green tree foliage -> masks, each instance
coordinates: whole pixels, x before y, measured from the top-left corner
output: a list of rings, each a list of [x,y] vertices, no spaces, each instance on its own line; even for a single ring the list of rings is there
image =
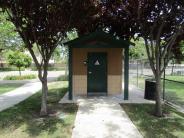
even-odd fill
[[[30,66],[32,61],[32,58],[26,54],[22,53],[24,52],[16,51],[10,51],[7,56],[8,63],[11,65],[15,66],[19,69],[19,73],[21,77],[21,68],[26,68]]]
[[[62,62],[60,61],[67,63],[68,55],[68,50],[67,46],[64,46],[63,43],[74,39],[78,38],[78,34],[76,29],[72,29],[71,31],[66,32],[66,36],[65,37],[60,43],[59,45],[58,43],[58,47],[55,49],[51,58],[55,60],[53,61]]]
[[[13,50],[18,49],[22,46],[22,41],[17,32],[14,31],[15,29],[14,25],[9,21],[5,19],[9,16],[7,16],[7,13],[0,13],[0,66],[3,67],[3,66],[2,62],[5,57],[6,52],[11,49]]]
[[[78,36],[77,30],[76,29],[72,29],[72,30],[67,32],[67,37],[66,35],[65,41],[69,41],[77,38]]]
[[[141,37],[139,40],[133,41],[131,42],[135,43],[135,46],[131,47],[130,48],[129,55],[131,60],[132,59],[143,59],[147,58],[146,51],[144,44],[144,41]]]
[[[180,49],[182,54],[180,58],[180,61],[183,61],[184,57],[184,40],[183,40],[179,43],[179,47]]]
[[[5,50],[13,49],[17,49],[22,45],[22,41],[18,33],[15,31],[13,30],[17,30],[16,29],[12,23],[13,22],[8,21],[7,18],[8,17],[7,13],[0,13],[0,49]]]

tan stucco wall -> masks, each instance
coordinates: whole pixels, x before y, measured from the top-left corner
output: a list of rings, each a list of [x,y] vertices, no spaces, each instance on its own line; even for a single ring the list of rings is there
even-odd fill
[[[120,94],[122,91],[122,76],[120,75],[108,75],[108,93],[109,95],[113,95]]]
[[[85,66],[83,62],[87,60],[87,56],[88,52],[106,52],[107,54],[107,58],[108,68],[107,66],[108,73],[108,77],[107,81],[108,87],[108,94],[110,95],[117,94],[121,93],[122,87],[122,59],[123,61],[122,54],[122,49],[120,48],[78,48],[73,48],[72,53],[73,51],[73,83],[73,91],[74,95],[87,95],[87,66],[86,64]]]
[[[73,91],[74,95],[87,95],[87,75],[74,75],[73,78]]]

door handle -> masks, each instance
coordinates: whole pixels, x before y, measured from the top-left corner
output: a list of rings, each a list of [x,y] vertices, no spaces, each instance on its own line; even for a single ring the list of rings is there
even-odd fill
[[[92,74],[92,72],[90,71],[87,73]]]

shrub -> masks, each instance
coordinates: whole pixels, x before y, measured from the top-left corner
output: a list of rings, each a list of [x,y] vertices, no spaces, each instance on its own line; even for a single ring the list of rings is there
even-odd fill
[[[48,71],[64,71],[65,69],[65,67],[48,67]]]
[[[0,67],[0,71],[18,71],[20,70],[16,67],[2,67],[1,69]],[[26,68],[21,68],[21,71],[24,71],[25,69]]]
[[[48,71],[64,71],[65,69],[65,67],[48,67]],[[32,66],[29,68],[33,71],[37,71],[37,68],[34,66]]]
[[[61,75],[58,79],[58,81],[68,81],[68,75]]]
[[[13,75],[11,76],[7,76],[3,79],[6,80],[22,80],[31,79],[35,79],[38,77],[36,75],[32,74],[31,75],[27,75],[17,76]]]

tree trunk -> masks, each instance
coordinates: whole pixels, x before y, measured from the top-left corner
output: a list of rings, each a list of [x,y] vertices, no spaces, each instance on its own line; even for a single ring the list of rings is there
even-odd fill
[[[2,54],[0,51],[0,68],[3,68],[3,64],[1,56]]]
[[[171,75],[174,75],[174,60],[172,60],[172,68]]]
[[[47,102],[48,89],[47,80],[47,67],[44,67],[44,71],[43,76],[41,81],[42,83],[42,96],[41,109],[40,114],[41,116],[45,116],[48,115]]]
[[[68,74],[68,62],[66,62],[65,71],[65,76],[69,75]]]
[[[21,68],[19,66],[18,70],[19,68],[19,76],[21,76]]]
[[[161,117],[162,115],[162,110],[161,95],[161,76],[157,74],[156,75],[155,77],[156,81],[156,91],[155,95],[156,93],[155,98],[156,98],[155,101],[156,99],[155,113],[156,116]]]

